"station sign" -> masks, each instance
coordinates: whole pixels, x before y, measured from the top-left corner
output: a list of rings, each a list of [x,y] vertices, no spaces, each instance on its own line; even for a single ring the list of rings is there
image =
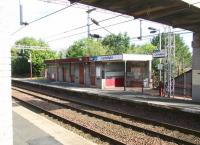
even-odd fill
[[[163,64],[158,64],[158,66],[157,64],[158,70],[163,70]]]
[[[167,56],[167,54],[165,50],[163,49],[161,50],[159,50],[155,52],[152,54],[153,58],[163,58]]]
[[[116,60],[122,60],[123,59],[123,55],[110,55],[108,56],[98,56],[90,57],[90,61],[103,61]]]

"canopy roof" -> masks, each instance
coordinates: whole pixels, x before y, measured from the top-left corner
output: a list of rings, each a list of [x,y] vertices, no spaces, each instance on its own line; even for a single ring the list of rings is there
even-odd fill
[[[69,0],[72,2],[78,2],[84,4],[90,5],[96,7],[101,8],[128,15],[133,16],[136,18],[141,18],[169,25],[176,27],[185,29],[193,31],[195,31],[199,30],[200,22],[200,8],[196,7],[193,5],[180,0]]]

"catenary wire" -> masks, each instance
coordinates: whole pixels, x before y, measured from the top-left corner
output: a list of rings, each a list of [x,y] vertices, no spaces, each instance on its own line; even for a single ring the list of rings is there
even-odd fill
[[[46,37],[46,38],[50,38],[58,36],[72,31],[87,27],[88,25],[84,25],[79,27],[78,27],[68,30],[66,30],[66,31],[51,35],[51,36]],[[98,21],[99,23],[113,19],[119,17],[123,15],[124,14],[122,14],[115,16],[111,17]],[[94,23],[90,24],[89,23],[90,26],[95,24],[92,24]]]
[[[74,3],[70,4],[70,5],[55,11],[46,15],[36,19],[32,21],[28,22],[28,26],[29,25],[36,22],[41,20],[52,15],[62,11],[66,9],[71,7],[72,6],[76,4],[77,3]],[[15,35],[16,33],[20,31],[24,28],[25,28],[25,26],[21,26],[20,28],[15,31],[16,32],[11,33],[11,36]]]
[[[83,31],[85,32],[82,32],[70,35],[61,37],[59,38],[53,39],[46,42],[51,42],[63,39],[74,36],[82,34],[87,33],[87,31]],[[129,22],[137,19],[131,19],[129,20],[128,20],[120,22],[113,24],[111,24],[103,27],[105,28],[117,25]],[[99,28],[98,28],[90,30],[91,31],[99,30],[100,29],[104,29],[101,27]]]
[[[82,32],[70,35],[62,37],[48,41],[47,42],[47,43],[56,41],[64,39],[75,36],[82,34],[88,33],[86,32],[88,31],[83,31],[85,32]],[[193,32],[185,30],[180,30],[178,31],[173,31],[177,34],[184,34],[193,33]],[[142,38],[146,38],[147,39],[155,36],[158,34],[154,34],[152,35],[148,35],[142,36]],[[131,37],[130,40],[137,39],[138,39],[139,36],[135,36],[137,37]],[[95,29],[90,30],[93,31],[98,30],[103,28],[97,28]],[[116,24],[115,25],[117,25],[123,23],[124,23],[124,21]],[[114,25],[108,25],[109,26],[104,26],[106,27],[110,27]],[[183,32],[186,31],[188,32]],[[137,20],[136,18],[135,20]]]
[[[199,3],[200,3],[200,1],[198,2],[196,2],[189,5],[193,5]],[[180,9],[183,10],[188,8],[183,8],[185,9]],[[58,40],[60,39],[56,39],[54,40]],[[177,12],[176,10],[175,13]],[[86,24],[85,27],[87,26]],[[180,11],[179,9],[178,11]],[[143,18],[142,20],[144,20]],[[146,19],[145,21],[147,21]],[[62,38],[63,38],[63,37],[62,36]]]
[[[77,3],[74,3],[70,4],[70,5],[65,7],[53,12],[42,17],[36,19],[28,23],[29,24],[31,24],[38,21],[50,16],[64,10],[76,4]]]
[[[73,3],[68,6],[56,11],[51,13],[39,18],[34,20],[28,23],[30,24],[38,21],[52,15],[57,13],[63,10],[65,10],[65,9],[70,7],[78,3],[75,3],[77,2]],[[22,27],[15,31],[16,32],[11,33],[11,36],[22,30],[24,27],[23,25]],[[196,2],[189,5],[194,5],[200,3],[200,1],[198,2]],[[42,1],[47,2],[44,0],[39,0]],[[123,15],[122,13],[121,15]],[[83,27],[82,25],[81,27]]]

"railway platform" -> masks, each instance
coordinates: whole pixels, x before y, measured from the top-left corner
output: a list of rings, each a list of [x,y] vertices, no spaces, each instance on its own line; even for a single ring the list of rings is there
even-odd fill
[[[95,88],[89,88],[85,87],[75,86],[72,84],[61,82],[53,82],[46,80],[35,80],[23,79],[13,78],[13,80],[31,83],[32,84],[44,85],[50,87],[63,89],[67,91],[70,91],[75,92],[81,94],[87,94],[94,97],[99,97],[106,98],[114,100],[129,102],[140,104],[142,104],[165,109],[182,111],[187,113],[200,114],[200,103],[194,102],[191,100],[185,98],[185,99],[170,98],[141,94],[142,93],[135,92],[132,90],[123,91],[123,89],[113,90],[103,90]]]
[[[23,107],[14,101],[13,102],[13,123],[14,141],[14,145],[83,145],[81,144],[88,145],[94,145],[96,144],[66,129],[39,115]]]

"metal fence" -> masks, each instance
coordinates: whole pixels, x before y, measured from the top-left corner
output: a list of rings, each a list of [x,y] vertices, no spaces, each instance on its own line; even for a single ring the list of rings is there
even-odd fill
[[[192,70],[190,70],[182,74],[175,78],[175,95],[183,97],[191,97],[192,95]]]

